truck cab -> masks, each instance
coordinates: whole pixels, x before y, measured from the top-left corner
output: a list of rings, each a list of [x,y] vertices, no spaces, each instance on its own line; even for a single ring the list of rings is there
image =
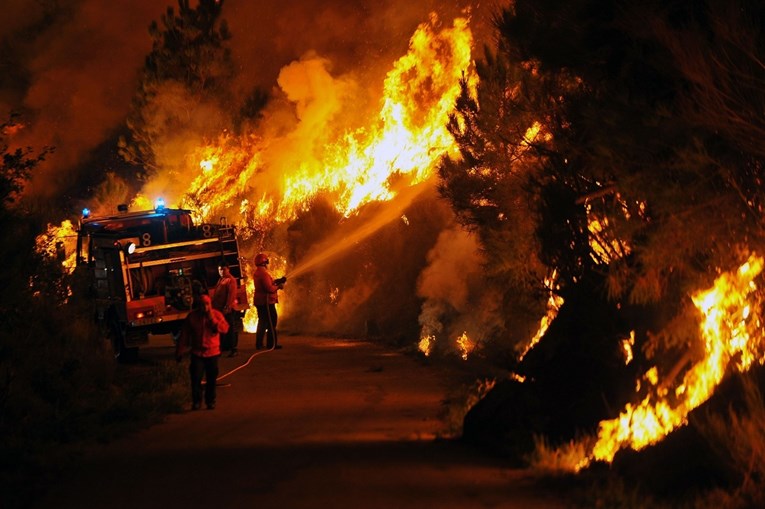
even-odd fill
[[[183,321],[191,310],[195,297],[203,293],[212,294],[219,277],[218,265],[226,264],[237,283],[236,310],[242,313],[249,307],[235,227],[225,222],[194,224],[191,210],[166,208],[162,206],[147,211],[131,212],[121,205],[116,214],[96,218],[84,213],[79,225],[76,252],[77,270],[85,272],[89,296],[93,301],[96,320],[112,343],[116,357],[121,360],[131,360],[137,356],[139,347],[148,343],[150,334],[172,334],[176,337]]]

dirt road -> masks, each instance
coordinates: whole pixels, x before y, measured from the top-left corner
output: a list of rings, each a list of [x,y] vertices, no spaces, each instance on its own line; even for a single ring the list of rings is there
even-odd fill
[[[309,337],[282,337],[283,350],[255,352],[252,336],[246,334],[240,339],[241,355],[235,359],[222,358],[217,409],[172,414],[164,423],[89,453],[81,467],[70,471],[39,507],[72,508],[260,508],[459,508],[486,507],[527,509],[565,507],[553,494],[543,494],[528,471],[516,470],[452,440],[438,439],[445,426],[440,418],[447,385],[437,370],[409,357],[366,342]]]

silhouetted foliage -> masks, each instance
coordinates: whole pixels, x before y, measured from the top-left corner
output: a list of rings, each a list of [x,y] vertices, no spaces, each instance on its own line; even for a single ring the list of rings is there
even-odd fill
[[[0,124],[0,154],[2,154],[2,163],[0,167],[0,202],[4,211],[16,202],[26,182],[29,178],[33,169],[45,159],[46,155],[53,151],[53,147],[45,147],[38,153],[34,155],[31,147],[9,150],[8,139],[13,132],[21,127],[19,115],[11,114],[8,120]]]
[[[30,207],[21,192],[38,165],[52,149],[47,147],[37,153],[33,148],[9,150],[7,141],[19,119],[14,116],[0,128],[0,202],[0,228],[5,236],[0,248],[0,280],[4,283],[0,296],[0,491],[3,508],[28,507],[64,465],[70,466],[81,444],[96,440],[107,440],[156,420],[169,411],[178,410],[185,391],[178,382],[184,374],[174,362],[138,379],[119,369],[106,345],[97,333],[92,309],[86,301],[69,297],[69,289],[75,277],[64,270],[60,260],[36,249],[36,239],[43,227],[39,211]]]
[[[8,241],[0,243],[0,258],[3,262],[0,266],[0,277],[4,283],[4,291],[0,298],[0,315],[5,315],[15,299],[16,292],[23,291],[27,285],[18,270],[30,261],[38,226],[29,216],[20,203],[21,194],[33,171],[54,148],[46,147],[36,153],[31,147],[9,149],[10,140],[17,129],[22,127],[20,116],[12,113],[7,121],[0,125],[0,156],[3,160],[0,164],[0,228]]]
[[[261,119],[263,115],[263,111],[269,100],[269,95],[264,91],[255,87],[245,99],[243,104],[240,108],[235,120],[235,128],[237,132],[242,132],[245,125],[255,122]]]
[[[194,9],[188,0],[179,0],[177,14],[174,8],[168,7],[160,22],[152,22],[148,30],[153,40],[152,50],[146,59],[139,88],[133,99],[132,111],[127,120],[130,136],[119,140],[120,154],[126,161],[143,166],[147,172],[156,169],[158,162],[155,150],[178,130],[182,132],[194,126],[195,116],[209,108],[231,107],[232,100],[228,87],[235,73],[227,43],[231,36],[226,22],[221,17],[223,0],[201,0]],[[211,132],[215,133],[222,127],[209,115],[205,115]]]
[[[526,383],[501,383],[466,419],[466,431],[475,439],[491,435],[518,455],[533,447],[532,435],[538,430],[564,441],[617,411],[634,396],[628,386],[636,374],[617,366],[613,355],[619,335],[636,330],[635,350],[646,357],[662,352],[675,377],[699,347],[698,313],[688,298],[724,271],[735,270],[752,252],[763,252],[763,178],[765,134],[761,112],[765,103],[765,5],[754,1],[632,2],[625,0],[518,0],[495,14],[496,44],[476,66],[481,80],[474,92],[466,81],[449,127],[460,147],[462,158],[445,160],[440,168],[442,194],[450,200],[463,224],[478,232],[492,274],[507,282],[506,293],[531,290],[554,272],[567,303],[540,344],[521,365]],[[754,458],[743,475],[742,493],[761,492],[760,464]],[[730,416],[723,424],[749,429],[762,425],[759,413],[746,421]],[[761,436],[749,433],[757,443],[735,445],[743,451],[760,451]],[[598,368],[578,379],[578,371]],[[705,465],[684,465],[689,471]],[[583,406],[568,406],[573,398]]]
[[[539,278],[556,269],[564,287],[591,269],[609,271],[609,294],[637,302],[658,301],[677,281],[696,289],[722,268],[729,268],[740,262],[748,250],[762,247],[762,153],[761,118],[751,113],[762,110],[761,64],[764,50],[762,25],[752,21],[763,17],[763,7],[755,2],[737,2],[735,8],[706,2],[670,5],[583,1],[519,1],[495,16],[499,44],[477,67],[481,80],[474,98],[466,85],[450,127],[461,148],[463,159],[442,164],[443,190],[467,225],[479,230],[484,241],[500,235],[509,241],[503,252],[491,251],[498,269]],[[591,246],[619,246],[606,259]],[[603,229],[596,233],[587,227],[596,218]]]

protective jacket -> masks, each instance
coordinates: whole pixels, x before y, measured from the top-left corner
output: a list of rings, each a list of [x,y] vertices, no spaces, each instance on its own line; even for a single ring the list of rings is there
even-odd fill
[[[188,315],[182,326],[175,354],[179,357],[189,350],[192,355],[202,357],[213,357],[221,354],[220,345],[220,333],[228,333],[229,325],[222,313],[215,309],[211,309],[209,318],[206,313],[195,310]]]
[[[280,287],[274,284],[272,276],[264,266],[258,266],[255,271],[253,279],[254,279],[254,295],[253,302],[255,306],[279,303],[278,302],[278,291]]]
[[[237,285],[236,280],[233,276],[229,275],[220,278],[213,290],[212,297],[212,304],[215,309],[223,311],[228,307],[229,312],[235,309],[235,305],[237,293]]]

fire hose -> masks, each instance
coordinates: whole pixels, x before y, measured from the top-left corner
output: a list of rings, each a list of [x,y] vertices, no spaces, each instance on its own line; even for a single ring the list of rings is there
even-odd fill
[[[256,356],[273,351],[276,347],[276,332],[271,317],[270,311],[267,315],[269,322],[268,332],[273,336],[271,347],[263,351],[257,351],[248,358],[246,362],[222,375],[217,378],[218,382],[223,379],[248,366]],[[287,278],[285,275],[273,281],[274,283],[280,286],[286,282]]]

